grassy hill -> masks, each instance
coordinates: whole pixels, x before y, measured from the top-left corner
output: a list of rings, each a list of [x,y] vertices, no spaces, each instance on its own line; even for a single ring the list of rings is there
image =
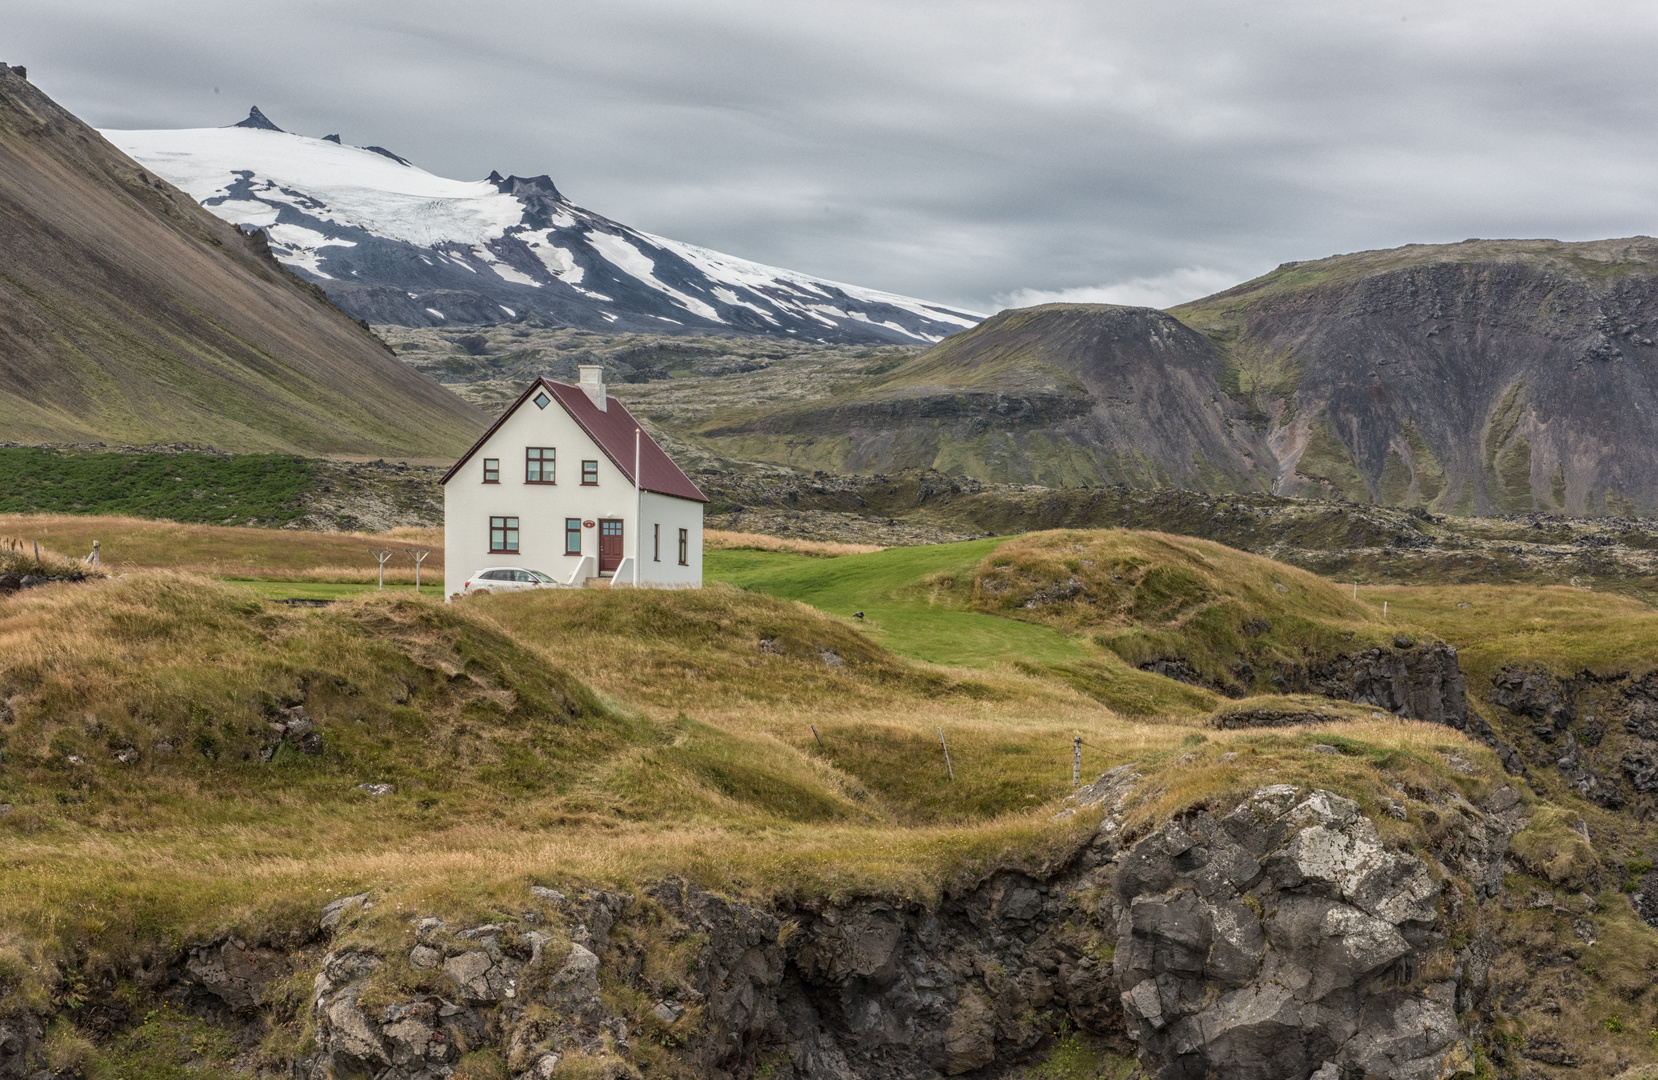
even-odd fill
[[[1056,817],[1071,789],[1071,740],[1083,738],[1085,780],[1124,762],[1146,777],[1125,824],[1133,836],[1181,812],[1226,807],[1265,782],[1322,786],[1355,798],[1397,845],[1432,852],[1451,822],[1423,808],[1483,798],[1510,781],[1491,748],[1452,729],[1397,719],[1368,706],[1244,685],[1242,700],[1137,667],[1142,656],[1179,657],[1201,675],[1393,644],[1400,635],[1461,646],[1475,710],[1522,751],[1534,723],[1486,700],[1502,672],[1517,666],[1559,679],[1640,679],[1658,657],[1658,615],[1648,606],[1572,590],[1485,586],[1346,591],[1291,567],[1198,540],[1117,530],[1081,530],[839,556],[741,549],[710,552],[710,576],[727,579],[696,591],[590,589],[487,596],[447,605],[406,592],[360,596],[316,611],[269,605],[239,586],[162,568],[0,597],[0,845],[0,1018],[26,1008],[63,1011],[53,1050],[83,1076],[214,1074],[239,1054],[274,1067],[303,1044],[303,1024],[275,1023],[242,1048],[221,1048],[224,1028],[157,1006],[135,972],[165,969],[187,944],[239,933],[251,940],[306,942],[322,902],[367,890],[375,901],[338,941],[399,958],[416,914],[479,922],[518,916],[527,882],[634,889],[672,875],[747,898],[810,902],[869,895],[933,905],[997,867],[1037,867],[1093,832],[1098,813]],[[1557,889],[1572,918],[1491,902],[1485,910],[1502,959],[1546,950],[1577,991],[1552,1029],[1578,1053],[1658,1061],[1644,1037],[1593,1047],[1608,1018],[1645,1015],[1658,942],[1619,893],[1658,849],[1648,824],[1584,798],[1570,779],[1533,758],[1522,791],[1534,824],[1516,840],[1509,895]],[[171,525],[198,562],[256,540],[271,571],[334,558],[335,536]],[[1284,728],[1217,729],[1216,716],[1243,704],[1314,714],[1319,722]],[[400,959],[374,978],[375,1002],[428,985]],[[609,1005],[649,1031],[651,1000],[615,991]],[[297,706],[317,725],[318,745],[273,730]],[[306,967],[275,1006],[301,1016],[313,971]],[[1609,731],[1598,749],[1612,773],[1625,736]],[[133,1021],[98,1028],[114,1001]],[[468,1064],[478,1077],[501,1075],[487,1055]],[[1389,818],[1387,806],[1412,799],[1408,821]],[[1498,1018],[1494,1031],[1524,1033],[1523,1021]],[[149,561],[161,562],[171,545],[158,534]]]
[[[8,441],[145,445],[187,442],[241,452],[448,456],[463,450],[483,427],[484,417],[430,379],[403,366],[381,343],[271,258],[261,236],[249,237],[200,208],[188,196],[147,172],[9,68],[0,73],[0,428]]]

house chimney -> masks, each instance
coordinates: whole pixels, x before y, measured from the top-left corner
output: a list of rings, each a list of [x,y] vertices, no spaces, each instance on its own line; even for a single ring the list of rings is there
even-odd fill
[[[595,406],[601,411],[607,411],[606,400],[606,388],[603,377],[603,368],[599,365],[578,365],[580,388],[584,390]]]

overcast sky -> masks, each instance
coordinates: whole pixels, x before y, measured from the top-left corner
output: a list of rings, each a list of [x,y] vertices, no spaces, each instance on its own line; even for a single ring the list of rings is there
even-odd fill
[[[1412,242],[1450,242],[1473,236],[1590,239],[1658,232],[1658,4],[1333,0],[1299,3],[902,0],[586,0],[302,0],[258,5],[220,0],[0,0],[0,59],[26,66],[38,86],[97,127],[195,127],[234,123],[255,102],[284,129],[383,145],[444,176],[549,173],[571,200],[637,228],[825,277],[988,310],[1060,297],[1164,305],[1204,295],[1289,261]]]

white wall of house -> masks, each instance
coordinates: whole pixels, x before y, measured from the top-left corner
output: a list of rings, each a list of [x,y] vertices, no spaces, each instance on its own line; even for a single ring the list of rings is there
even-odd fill
[[[701,587],[702,581],[702,547],[703,503],[645,491],[642,498],[643,509],[639,534],[640,584]],[[678,559],[678,534],[684,529],[687,539],[686,563],[681,565]]]
[[[700,586],[702,578],[702,503],[644,491],[639,498],[646,508],[642,518],[636,512],[634,486],[555,399],[544,410],[527,400],[445,485],[445,596],[454,596],[477,569],[490,566],[512,566],[541,571],[563,582],[590,556],[589,569],[596,571],[601,520],[623,521],[623,556],[631,559],[639,540],[640,584]],[[526,448],[543,447],[555,450],[554,484],[527,484]],[[518,553],[490,552],[490,517],[518,518]],[[569,517],[596,523],[581,530],[581,555],[566,554],[566,521]],[[582,461],[597,461],[597,485],[582,485]],[[687,565],[679,566],[676,541],[681,527],[688,532]],[[485,460],[499,460],[499,483],[484,483]],[[662,526],[661,560],[655,558],[654,528]]]

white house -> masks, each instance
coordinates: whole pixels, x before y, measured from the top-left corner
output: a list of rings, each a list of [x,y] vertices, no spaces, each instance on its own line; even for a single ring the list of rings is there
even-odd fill
[[[510,566],[541,571],[575,587],[596,576],[629,585],[699,587],[702,582],[702,519],[706,496],[651,438],[618,400],[607,395],[600,366],[581,366],[579,386],[538,378],[442,479],[445,496],[445,595],[454,597],[472,572],[486,566]]]

